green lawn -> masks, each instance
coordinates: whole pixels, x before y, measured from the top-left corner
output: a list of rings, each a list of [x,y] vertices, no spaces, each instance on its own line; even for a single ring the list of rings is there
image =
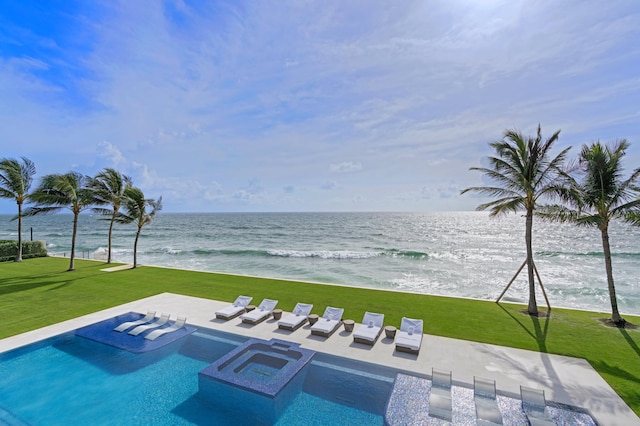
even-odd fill
[[[385,323],[398,326],[402,316],[425,319],[425,333],[583,358],[591,364],[632,408],[640,416],[640,330],[623,330],[602,326],[598,320],[607,314],[553,308],[551,318],[532,318],[519,312],[524,306],[454,298],[420,295],[335,286],[148,267],[107,273],[100,271],[106,264],[90,261],[76,260],[76,271],[66,272],[69,259],[53,258],[28,259],[20,263],[8,262],[0,264],[0,316],[2,323],[0,338],[6,337],[163,292],[167,292],[214,299],[232,301],[239,294],[252,295],[255,301],[267,297],[279,300],[279,306],[288,311],[299,301],[315,304],[315,313],[321,314],[326,305],[345,307],[345,317],[360,319],[366,310],[385,313]],[[625,316],[627,320],[640,325],[640,317]]]

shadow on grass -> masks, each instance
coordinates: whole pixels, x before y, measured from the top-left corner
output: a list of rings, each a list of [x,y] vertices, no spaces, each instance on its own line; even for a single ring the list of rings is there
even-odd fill
[[[544,317],[544,326],[541,326],[540,321],[540,317],[537,317],[523,314],[523,318],[527,317],[532,321],[533,331],[522,321],[510,312],[504,307],[500,303],[496,304],[508,315],[528,334],[537,342],[539,352],[547,353],[546,341],[548,333],[550,314]]]
[[[66,286],[78,280],[88,278],[92,276],[100,274],[100,271],[93,274],[86,274],[74,276],[75,271],[66,271],[57,273],[23,276],[10,279],[4,279],[0,285],[0,295],[4,295],[53,286],[46,291],[53,291]]]
[[[629,345],[635,352],[638,356],[639,358],[640,356],[640,348],[637,344],[631,337],[627,331],[626,329],[622,328],[618,329]]]
[[[15,293],[49,286],[50,285],[56,284],[60,281],[54,278],[59,274],[48,274],[44,275],[37,275],[3,280],[0,286],[0,295]]]
[[[622,379],[634,382],[640,384],[640,377],[637,376],[624,369],[617,366],[612,365],[604,361],[598,361],[591,360],[589,361],[596,370],[600,373],[608,374]],[[628,362],[633,363],[637,362],[637,360],[633,359]]]

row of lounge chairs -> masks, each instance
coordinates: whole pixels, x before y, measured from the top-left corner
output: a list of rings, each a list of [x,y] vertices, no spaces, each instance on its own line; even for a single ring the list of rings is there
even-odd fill
[[[496,397],[496,381],[492,380],[474,377],[474,397],[476,417],[476,424],[480,426],[503,425],[503,418]],[[429,416],[452,422],[452,396],[451,392],[452,372],[432,369],[432,384],[429,399]],[[527,387],[520,386],[522,406],[530,426],[551,426],[556,424],[550,418],[545,410],[546,402],[544,391]]]
[[[256,324],[265,320],[271,315],[277,304],[278,300],[264,299],[256,309],[246,311],[253,297],[239,296],[232,304],[215,312],[216,318],[226,320],[239,316],[243,323]],[[396,350],[417,355],[420,349],[423,335],[423,321],[419,319],[414,319],[403,317],[400,328],[395,336]],[[369,312],[365,312],[362,323],[353,333],[354,342],[371,345],[375,344],[382,332],[384,325],[384,314]],[[311,334],[326,337],[331,336],[341,324],[344,309],[327,306],[321,318],[310,326]],[[278,320],[278,328],[286,330],[295,331],[306,323],[314,305],[305,303],[297,303],[292,312],[284,317]]]
[[[160,328],[169,322],[170,318],[170,314],[164,313],[158,318],[155,315],[155,311],[148,311],[144,317],[138,320],[125,322],[114,328],[114,331],[119,332],[123,332],[129,330],[128,335],[137,336],[149,330],[154,330],[145,335],[145,339],[152,341],[163,335],[173,332],[183,327],[186,323],[186,317],[178,316],[176,320],[170,325],[164,328]]]

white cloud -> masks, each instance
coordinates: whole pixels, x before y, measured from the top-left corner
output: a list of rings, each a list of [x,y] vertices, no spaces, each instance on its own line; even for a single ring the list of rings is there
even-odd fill
[[[329,168],[332,173],[351,173],[356,172],[362,170],[362,164],[359,162],[346,161],[348,162],[343,162],[335,164],[331,164]]]
[[[98,152],[98,156],[104,159],[108,162],[111,167],[117,168],[126,165],[126,159],[118,148],[112,144],[106,141],[98,143],[97,148]]]

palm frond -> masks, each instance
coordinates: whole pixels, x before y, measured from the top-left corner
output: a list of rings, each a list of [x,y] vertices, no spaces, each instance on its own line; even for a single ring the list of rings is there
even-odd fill
[[[486,210],[490,210],[490,216],[499,216],[506,213],[512,212],[516,212],[525,208],[524,201],[521,197],[505,197],[499,199],[488,202],[480,205],[476,207],[476,210],[481,211]]]

